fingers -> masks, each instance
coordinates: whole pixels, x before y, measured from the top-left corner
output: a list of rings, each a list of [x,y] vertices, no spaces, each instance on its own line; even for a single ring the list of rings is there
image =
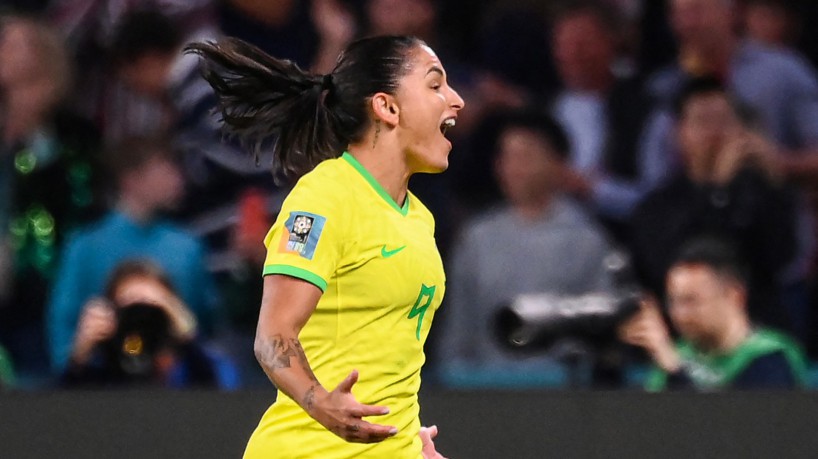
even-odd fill
[[[80,329],[87,332],[105,333],[112,331],[116,327],[114,313],[109,307],[100,305],[90,305],[84,312],[81,320]]]
[[[436,449],[433,439],[437,435],[438,431],[437,427],[433,425],[430,427],[421,427],[419,434],[422,442],[422,455],[424,459],[446,459]]]
[[[367,443],[378,442],[395,435],[398,431],[395,427],[371,423],[361,419],[362,417],[377,416],[384,415],[390,413],[388,407],[358,404],[348,410],[353,419],[345,428],[345,435],[342,435],[347,441]],[[357,378],[357,371],[355,375]]]
[[[438,429],[436,425],[428,427],[421,427],[419,433],[421,439],[424,446],[432,442],[432,440],[436,437],[438,433]]]
[[[358,382],[359,374],[357,370],[353,370],[336,388],[330,395],[336,408],[330,411],[336,412],[333,416],[334,420],[329,420],[323,424],[337,435],[349,442],[366,443],[379,442],[396,434],[397,427],[369,423],[361,418],[372,416],[381,416],[389,413],[388,407],[362,404],[357,402],[351,393],[352,387]]]
[[[376,416],[385,415],[389,413],[389,408],[384,406],[378,406],[358,404],[360,405],[349,410],[351,415],[359,418],[361,417]]]
[[[342,382],[337,385],[336,391],[346,393],[351,393],[352,386],[357,382],[359,374],[357,370],[353,370]]]
[[[374,443],[382,441],[397,434],[398,431],[396,427],[369,423],[363,420],[356,420],[340,429],[342,431],[337,433],[348,442],[363,443]]]

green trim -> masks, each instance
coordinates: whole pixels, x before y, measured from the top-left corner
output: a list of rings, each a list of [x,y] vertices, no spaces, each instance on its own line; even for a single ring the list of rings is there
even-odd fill
[[[360,173],[363,177],[384,200],[393,208],[398,211],[401,215],[406,216],[409,210],[409,196],[408,191],[403,207],[398,206],[398,205],[374,177],[358,162],[356,158],[349,153],[345,151],[341,157]]]
[[[264,267],[263,275],[281,274],[300,279],[315,285],[323,292],[327,289],[327,281],[315,274],[307,270],[289,265],[276,264],[274,265],[268,265]]]
[[[1,393],[3,388],[9,388],[14,386],[15,382],[15,376],[12,364],[8,353],[0,346],[0,391]]]
[[[727,354],[717,354],[700,352],[689,341],[680,341],[675,345],[682,363],[693,370],[685,370],[698,388],[714,388],[729,387],[735,378],[758,358],[777,352],[782,352],[789,363],[794,377],[798,385],[804,386],[807,380],[806,359],[798,344],[785,335],[763,328],[754,331],[738,348]],[[667,383],[667,373],[658,368],[654,367],[644,387],[650,391],[656,391],[665,390]]]

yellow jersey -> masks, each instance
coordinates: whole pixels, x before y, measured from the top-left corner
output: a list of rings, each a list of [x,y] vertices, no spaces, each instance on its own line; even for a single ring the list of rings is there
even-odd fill
[[[359,379],[351,391],[360,404],[388,406],[390,414],[366,419],[374,423],[394,426],[399,430],[396,435],[379,443],[367,444],[348,443],[316,422],[295,402],[279,391],[276,402],[267,410],[249,441],[244,457],[248,459],[273,457],[281,459],[308,458],[359,458],[420,459],[421,451],[418,393],[421,381],[420,371],[425,359],[423,347],[434,315],[444,295],[445,274],[434,236],[434,220],[427,208],[410,192],[401,208],[353,156],[345,152],[341,157],[324,161],[300,179],[283,204],[280,214],[265,239],[267,250],[264,275],[281,274],[302,279],[319,287],[323,292],[318,304],[299,336],[310,365],[322,385],[331,391],[354,369],[359,370]]]

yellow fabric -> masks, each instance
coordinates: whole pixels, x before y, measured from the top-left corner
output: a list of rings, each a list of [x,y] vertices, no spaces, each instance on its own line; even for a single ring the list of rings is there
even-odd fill
[[[352,156],[345,154],[341,158],[325,161],[299,181],[284,203],[280,215],[265,239],[268,253],[265,265],[265,275],[282,273],[304,279],[321,287],[324,292],[315,310],[299,337],[311,366],[322,385],[331,391],[354,369],[359,370],[359,380],[352,391],[359,403],[388,406],[391,414],[367,418],[369,422],[395,426],[400,430],[396,436],[375,444],[348,443],[326,430],[306,414],[296,403],[280,392],[276,401],[264,415],[248,444],[244,458],[364,458],[421,459],[419,408],[417,397],[421,382],[420,371],[425,359],[423,348],[435,312],[444,294],[445,280],[442,263],[434,238],[434,222],[430,213],[411,192],[406,207],[398,207]],[[305,223],[304,215],[310,215],[312,226],[307,236],[299,238],[310,225]],[[321,232],[311,251],[309,239]]]

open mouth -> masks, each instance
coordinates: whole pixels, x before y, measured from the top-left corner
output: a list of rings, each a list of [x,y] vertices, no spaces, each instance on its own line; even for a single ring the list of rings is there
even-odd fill
[[[441,123],[440,128],[440,132],[445,136],[450,128],[453,128],[456,124],[456,119],[454,118],[447,118]]]

